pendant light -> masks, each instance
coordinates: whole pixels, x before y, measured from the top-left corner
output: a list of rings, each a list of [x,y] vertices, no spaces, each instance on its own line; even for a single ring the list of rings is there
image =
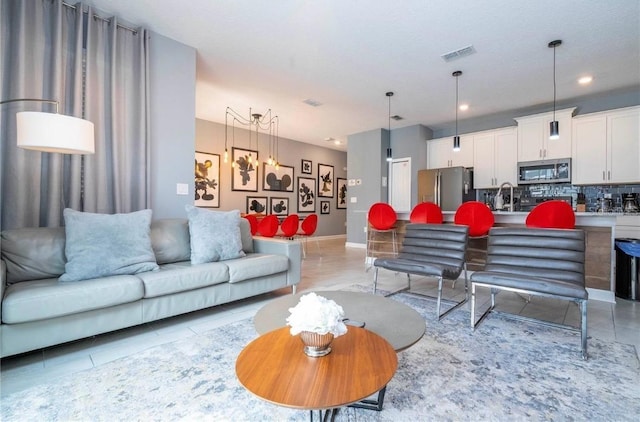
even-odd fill
[[[391,134],[390,124],[391,120],[391,97],[395,94],[392,92],[386,92],[386,94],[385,94],[388,98],[388,122],[389,142],[389,146],[386,151],[386,161],[391,163],[392,159],[392,150],[390,146]]]
[[[462,75],[462,71],[455,71],[451,74],[456,78],[456,99],[455,103],[456,107],[455,120],[455,135],[453,139],[453,151],[460,151],[460,138],[458,134],[458,95],[459,91],[458,86],[458,76]]]
[[[562,40],[556,40],[549,42],[548,47],[553,49],[553,121],[550,122],[550,135],[549,139],[554,140],[559,139],[559,123],[556,119],[555,115],[556,107],[556,47],[562,44]]]

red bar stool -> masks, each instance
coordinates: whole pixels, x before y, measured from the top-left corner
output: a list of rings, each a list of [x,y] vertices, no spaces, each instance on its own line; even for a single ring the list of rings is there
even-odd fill
[[[383,240],[376,240],[377,234],[391,233],[393,256],[397,256],[397,232],[395,226],[397,219],[397,215],[394,209],[387,203],[375,203],[370,208],[368,214],[368,219],[369,227],[367,231],[366,256],[367,262],[369,257],[373,258],[374,248],[375,243],[387,243]],[[367,270],[371,267],[369,266]]]
[[[441,209],[437,204],[430,202],[423,202],[416,205],[413,209],[410,214],[410,223],[418,223],[443,224],[443,215]]]
[[[527,227],[540,228],[575,229],[575,214],[571,206],[567,202],[560,200],[551,200],[539,204],[532,209],[526,217],[525,224]]]

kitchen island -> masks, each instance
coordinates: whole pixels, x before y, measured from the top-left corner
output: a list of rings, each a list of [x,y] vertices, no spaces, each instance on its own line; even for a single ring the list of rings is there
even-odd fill
[[[585,269],[586,285],[591,299],[611,302],[615,302],[615,252],[613,247],[616,236],[615,228],[618,215],[613,213],[576,212],[576,228],[584,230],[586,235],[586,256]],[[484,266],[486,251],[486,238],[470,239],[468,265],[470,271],[480,270]],[[495,226],[524,226],[528,212],[507,212],[494,212]],[[404,230],[404,225],[409,222],[409,213],[399,212],[398,217],[398,242],[402,241]],[[444,223],[453,223],[455,212],[451,211],[443,211]]]

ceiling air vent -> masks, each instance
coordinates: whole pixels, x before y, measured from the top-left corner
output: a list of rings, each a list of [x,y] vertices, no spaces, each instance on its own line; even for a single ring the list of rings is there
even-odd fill
[[[471,45],[464,47],[454,51],[441,55],[444,61],[448,62],[457,59],[470,55],[476,52],[475,48]]]
[[[403,120],[403,117],[402,117],[398,115],[392,115],[394,116],[390,116],[390,118],[396,121]]]

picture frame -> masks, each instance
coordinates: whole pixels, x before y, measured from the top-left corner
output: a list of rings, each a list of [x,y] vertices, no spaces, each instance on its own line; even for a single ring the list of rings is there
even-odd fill
[[[267,214],[268,208],[267,209],[268,203],[268,198],[261,196],[246,196],[246,214]]]
[[[215,208],[220,208],[220,154],[206,153],[207,152],[195,151],[195,158],[194,196],[194,205],[198,207]]]
[[[263,177],[262,190],[269,191],[294,192],[294,168],[290,166],[280,165],[277,170],[275,166],[263,163],[262,169]]]
[[[316,180],[313,178],[302,177],[298,177],[297,182],[297,213],[307,212],[311,213],[315,212],[316,194],[315,190],[316,188]]]
[[[255,163],[258,163],[258,151],[234,147],[232,147],[232,159],[234,164],[231,168],[232,176],[232,191],[245,191],[258,192],[258,169]],[[248,162],[250,158],[252,162]]]
[[[320,201],[320,213],[323,214],[330,214],[330,201]]]
[[[317,195],[319,197],[327,197],[334,198],[334,166],[318,163],[318,175],[317,182],[318,180]]]
[[[269,205],[269,213],[278,216],[289,216],[289,197],[271,197]]]
[[[343,178],[336,178],[336,209],[347,209],[347,179]]]
[[[312,161],[303,159],[301,159],[301,173],[304,174],[312,174]]]

